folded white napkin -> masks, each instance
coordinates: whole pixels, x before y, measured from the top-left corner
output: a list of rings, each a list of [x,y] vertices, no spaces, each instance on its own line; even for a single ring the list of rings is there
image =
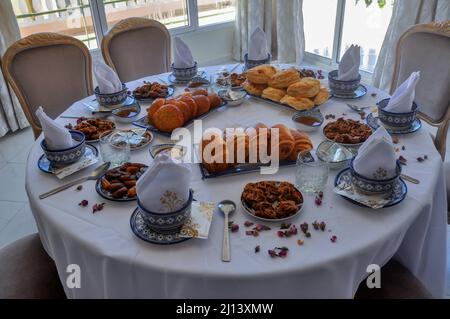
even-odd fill
[[[252,34],[251,33],[249,44],[248,59],[251,60],[257,61],[264,60],[268,58],[268,55],[267,40],[265,32],[259,27],[258,26]]]
[[[357,173],[365,177],[373,179],[387,179],[396,176],[396,163],[397,159],[392,139],[384,127],[380,126],[364,143],[359,149],[357,155],[354,160],[353,165],[354,168]]]
[[[175,37],[174,40],[174,50],[173,54],[174,58],[174,67],[177,68],[190,68],[194,66],[195,62],[192,54],[190,49],[186,43],[181,39],[179,37]]]
[[[351,81],[356,79],[359,77],[360,57],[360,47],[358,46],[352,45],[344,54],[339,64],[338,75],[338,80],[345,81]]]
[[[384,109],[391,112],[395,113],[399,113],[410,112],[412,108],[413,103],[415,96],[415,88],[417,84],[420,79],[420,71],[416,72],[413,72],[408,79],[397,88],[391,98],[388,104]]]
[[[163,213],[175,211],[183,207],[189,199],[190,191],[191,170],[188,164],[176,162],[171,157],[166,154],[160,154],[155,159],[153,163],[138,180],[136,187],[138,199],[144,208],[155,213]]]
[[[94,74],[96,78],[98,84],[99,90],[101,94],[110,94],[120,92],[122,89],[122,83],[117,75],[114,70],[104,63],[104,62],[100,61],[94,66]]]
[[[35,113],[40,122],[46,143],[49,150],[61,150],[66,149],[72,147],[74,142],[70,133],[68,129],[61,124],[56,122],[52,119],[46,114],[41,105]]]

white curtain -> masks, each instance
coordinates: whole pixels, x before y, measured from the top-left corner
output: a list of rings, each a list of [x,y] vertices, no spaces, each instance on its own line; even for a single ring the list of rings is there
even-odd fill
[[[302,6],[303,0],[237,0],[237,13],[234,44],[234,58],[237,60],[243,60],[244,54],[248,52],[248,40],[252,32],[259,26],[265,31],[267,36],[269,49],[274,59],[278,60],[278,62],[301,63],[304,55],[305,43],[303,28],[303,19]]]
[[[4,135],[9,131],[13,131],[29,126],[28,122],[20,105],[17,98],[7,85],[0,67],[0,137]],[[10,1],[0,0],[0,56],[2,56],[10,45],[20,38],[20,33],[13,9]]]
[[[412,26],[416,24],[427,23],[434,21],[444,21],[450,19],[450,0],[397,0],[394,8],[393,13],[383,44],[374,72],[373,79],[373,85],[382,89],[388,91],[390,87],[394,68],[397,42],[403,33]]]

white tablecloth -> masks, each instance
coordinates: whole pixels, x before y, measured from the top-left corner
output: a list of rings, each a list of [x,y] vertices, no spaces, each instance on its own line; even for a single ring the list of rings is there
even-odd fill
[[[420,185],[408,184],[408,196],[400,205],[376,211],[354,205],[332,192],[336,171],[330,174],[322,206],[316,207],[313,197],[308,197],[301,215],[293,221],[298,226],[302,222],[325,221],[330,232],[312,231],[312,238],[308,239],[301,234],[290,239],[276,237],[277,226],[255,238],[246,236],[243,222],[249,218],[240,207],[231,218],[241,226],[240,232],[231,234],[232,261],[225,264],[221,260],[223,217],[216,212],[208,240],[193,239],[173,246],[157,246],[140,240],[131,232],[129,219],[137,203],[107,202],[103,211],[92,215],[90,208],[94,203],[105,202],[95,191],[93,181],[85,183],[82,191],[70,189],[44,200],[39,200],[38,195],[62,183],[54,177],[39,171],[36,164],[42,153],[38,139],[31,152],[27,164],[26,187],[30,202],[44,246],[56,263],[61,281],[65,284],[68,275],[66,271],[68,264],[78,264],[81,269],[81,288],[65,289],[68,298],[101,298],[105,297],[150,298],[351,298],[362,280],[367,276],[366,269],[369,264],[384,265],[393,255],[410,269],[437,298],[444,295],[446,261],[446,202],[445,185],[441,159],[426,131],[422,130],[414,134],[400,137],[400,146],[405,144],[406,150],[401,152],[409,161],[403,172],[419,179]],[[293,127],[292,111],[249,98],[241,107],[227,107],[210,114],[203,122],[203,127],[233,127],[237,125],[245,127],[260,121],[269,125],[283,123]],[[217,202],[226,198],[238,202],[244,185],[249,182],[268,179],[258,173],[202,180],[198,166],[194,165],[192,185],[197,200]],[[338,118],[345,112],[348,117],[358,119],[359,115],[349,110],[342,100],[333,99],[320,107],[324,114],[336,114]],[[372,105],[386,95],[369,87],[369,95],[354,102],[363,105]],[[266,250],[285,245],[290,248],[288,258],[270,258]],[[294,182],[295,167],[280,169],[277,175],[269,178]],[[75,103],[64,115],[90,115],[83,103]],[[147,149],[132,153],[132,161],[151,163],[151,157]],[[324,138],[319,131],[310,134],[316,146]],[[93,167],[65,179],[69,181],[90,172]],[[153,144],[169,142],[167,138],[156,135]],[[84,198],[91,204],[86,209],[77,205]],[[415,159],[426,154],[429,159],[419,164]],[[306,242],[303,246],[296,245],[299,237]],[[337,236],[336,244],[329,241],[332,234]],[[138,85],[137,81],[129,84],[130,90]],[[259,244],[261,253],[255,254],[254,249]],[[371,92],[378,92],[378,97],[371,97]],[[64,124],[72,120],[60,119]],[[143,114],[147,105],[143,104]]]

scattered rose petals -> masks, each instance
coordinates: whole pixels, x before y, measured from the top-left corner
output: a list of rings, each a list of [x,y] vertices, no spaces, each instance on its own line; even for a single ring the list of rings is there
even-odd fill
[[[280,230],[278,231],[277,232],[278,237],[282,238],[285,237],[285,232]]]
[[[278,254],[273,250],[268,250],[268,253],[270,257],[274,258],[278,256]]]
[[[317,230],[319,230],[319,223],[316,219],[312,224],[314,229]]]
[[[337,236],[333,235],[330,239],[330,240],[332,243],[336,243],[337,241]]]
[[[260,251],[260,246],[258,246],[260,245],[256,246],[254,250],[256,252],[254,253],[259,253]]]
[[[235,224],[234,223],[231,227],[231,232],[235,233],[239,231],[239,225]]]
[[[295,225],[292,225],[290,229],[288,231],[289,235],[296,235],[298,234],[298,230]]]
[[[77,205],[84,207],[88,206],[88,201],[87,200],[83,200]]]
[[[284,230],[285,229],[289,229],[291,227],[291,223],[284,223],[284,222],[280,225],[280,229]]]
[[[422,157],[418,157],[417,160],[419,162],[424,162],[425,161]]]
[[[301,246],[304,244],[304,241],[300,239],[298,241],[297,239],[297,243],[300,247]]]
[[[323,221],[322,221],[319,226],[319,227],[321,231],[325,231],[326,227],[326,223]]]
[[[99,211],[102,211],[104,207],[105,203],[100,203],[98,204],[94,204],[92,208],[92,213],[94,214]]]
[[[306,233],[308,230],[308,223],[304,222],[306,223],[304,223],[300,225],[300,230],[301,228],[302,232]]]
[[[311,237],[311,233],[310,232],[306,232],[305,235],[308,239],[309,238]]]
[[[366,112],[361,112],[357,113],[360,115],[361,120],[365,120],[366,118]]]
[[[286,247],[276,247],[273,249],[268,251],[269,256],[273,258],[278,257],[283,258],[287,257],[287,256],[289,249]]]
[[[371,97],[377,97],[377,93],[371,93]]]
[[[393,138],[392,136],[392,141],[394,144],[398,144],[400,141],[399,137],[395,136]]]
[[[401,155],[400,155],[398,159],[401,165],[402,165],[406,166],[407,164],[407,159]]]
[[[250,221],[245,221],[244,226],[246,227],[250,227],[254,225],[254,223]]]
[[[246,230],[246,235],[249,236],[258,237],[259,235],[260,234],[256,231],[252,230],[248,230],[247,232]]]

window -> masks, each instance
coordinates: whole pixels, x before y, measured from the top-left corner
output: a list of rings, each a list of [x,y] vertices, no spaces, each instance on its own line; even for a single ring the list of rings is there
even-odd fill
[[[40,32],[56,32],[75,37],[81,40],[91,49],[96,49],[106,31],[120,20],[130,17],[144,17],[157,20],[166,25],[174,33],[193,31],[199,27],[230,22],[235,19],[235,10],[236,0],[10,0],[13,5],[14,11],[23,37]]]
[[[356,44],[361,46],[361,70],[369,72],[373,72],[392,14],[393,6],[391,1],[371,1],[367,7],[366,1],[344,0],[304,0],[303,4],[306,50],[310,59],[316,61],[318,59],[322,62],[330,65],[338,63],[347,48],[352,44]]]

